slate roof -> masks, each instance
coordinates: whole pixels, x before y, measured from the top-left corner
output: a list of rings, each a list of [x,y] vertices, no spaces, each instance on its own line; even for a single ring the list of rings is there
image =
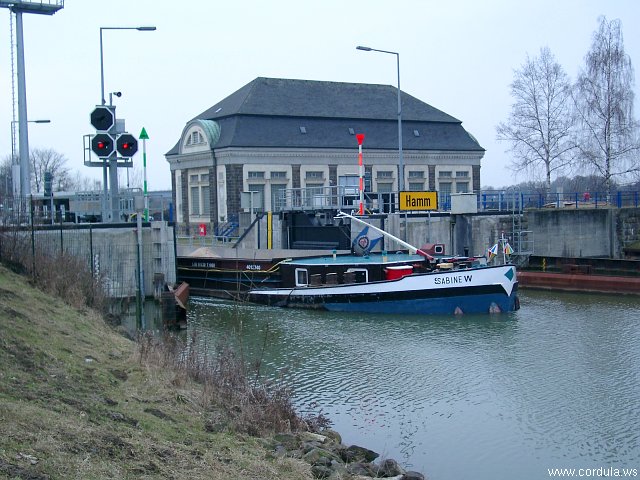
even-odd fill
[[[353,148],[357,143],[350,129],[357,133],[365,133],[364,147],[368,149],[394,149],[398,148],[397,125],[397,90],[394,86],[259,77],[194,118],[217,121],[222,134],[213,148],[244,147]],[[402,110],[403,150],[420,150],[485,151],[462,126],[461,121],[401,91]],[[179,153],[178,144],[166,155],[174,155]],[[300,127],[304,127],[307,133],[302,133]],[[414,135],[415,129],[420,135]]]

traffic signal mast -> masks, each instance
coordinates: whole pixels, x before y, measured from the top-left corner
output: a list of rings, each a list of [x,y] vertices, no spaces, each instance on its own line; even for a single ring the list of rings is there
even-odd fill
[[[111,105],[97,105],[90,115],[90,123],[96,130],[96,134],[91,136],[90,145],[91,151],[100,159],[99,163],[85,161],[85,165],[92,166],[103,166],[103,172],[104,191],[102,221],[118,222],[120,217],[118,187],[118,153],[123,161],[123,166],[127,168],[132,165],[131,159],[138,149],[137,139],[131,134],[124,132],[124,120],[121,126],[116,119],[115,106]],[[111,206],[109,210],[107,183],[107,166],[109,173],[109,186],[111,190]]]

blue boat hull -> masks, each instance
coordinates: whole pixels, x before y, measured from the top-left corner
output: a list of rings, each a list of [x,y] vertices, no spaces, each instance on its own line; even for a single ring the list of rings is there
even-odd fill
[[[316,287],[281,288],[271,289],[254,289],[249,292],[248,299],[253,302],[280,307],[325,309],[333,311],[398,314],[448,314],[471,313],[493,313],[514,311],[519,308],[515,267],[507,265],[503,266],[449,271],[405,276],[399,279],[358,284],[328,285]]]
[[[394,314],[414,314],[418,315],[431,314],[448,315],[454,313],[476,314],[492,312],[507,312],[519,310],[519,302],[516,289],[509,297],[503,293],[496,293],[446,297],[403,300],[395,300],[357,303],[331,302],[323,303],[322,307],[328,311]]]

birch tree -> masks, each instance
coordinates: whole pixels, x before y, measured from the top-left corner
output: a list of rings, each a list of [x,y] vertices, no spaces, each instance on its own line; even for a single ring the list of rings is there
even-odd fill
[[[573,124],[571,94],[571,84],[564,70],[556,61],[549,48],[543,47],[540,51],[540,56],[531,58],[527,55],[526,61],[514,74],[514,79],[511,85],[511,95],[515,100],[508,120],[497,125],[497,139],[509,143],[512,156],[511,166],[515,171],[528,173],[531,178],[544,178],[546,192],[550,190],[552,175],[560,173],[572,162],[574,147],[572,130]]]
[[[598,29],[594,33],[591,49],[585,57],[585,66],[578,76],[575,92],[575,102],[581,128],[577,140],[582,165],[588,170],[602,177],[608,194],[612,194],[614,177],[624,178],[634,172],[640,172],[640,165],[637,159],[640,148],[638,137],[638,124],[633,115],[634,91],[633,93],[634,73],[630,57],[625,53],[621,22],[617,20],[607,21],[606,17],[600,17]]]

